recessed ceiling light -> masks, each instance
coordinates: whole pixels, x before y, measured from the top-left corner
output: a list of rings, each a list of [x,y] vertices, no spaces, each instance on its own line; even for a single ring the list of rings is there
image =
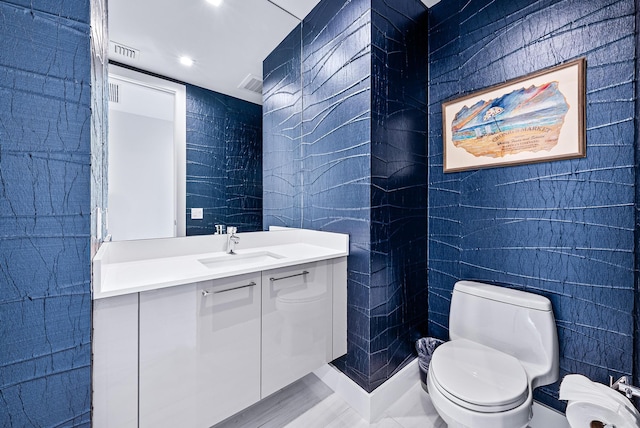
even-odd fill
[[[185,66],[189,67],[193,65],[194,64],[194,60],[191,58],[187,56],[181,56],[179,59],[180,63]]]
[[[207,2],[215,6],[220,6],[222,2],[222,0],[207,0]]]

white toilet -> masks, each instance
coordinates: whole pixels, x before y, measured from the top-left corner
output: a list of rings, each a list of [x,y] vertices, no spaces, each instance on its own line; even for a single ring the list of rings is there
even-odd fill
[[[427,377],[429,395],[436,410],[450,428],[525,428],[532,417],[532,392],[535,388],[555,382],[559,376],[559,351],[556,326],[550,302],[547,298],[534,294],[471,281],[461,281],[455,284],[451,303],[449,327],[451,340],[438,347],[433,354]]]

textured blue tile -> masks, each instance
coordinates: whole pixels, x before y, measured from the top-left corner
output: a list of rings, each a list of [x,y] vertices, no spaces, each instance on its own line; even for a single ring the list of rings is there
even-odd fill
[[[636,249],[640,248],[640,235],[636,231],[635,248],[635,294],[634,298],[635,304],[635,311],[634,315],[635,323],[634,346],[634,363],[633,367],[634,379],[634,385],[640,385],[640,275],[638,275],[638,268],[640,265],[640,252]],[[640,176],[637,172],[640,165],[640,136],[636,130],[635,135],[635,197],[635,231],[640,230],[640,198]],[[640,33],[637,31],[640,26],[640,14],[638,10],[638,3],[636,0],[636,20],[635,24],[636,32],[636,36],[634,42],[635,46],[635,74],[636,78],[635,91],[635,114],[637,119],[640,111],[640,85],[638,85],[637,78],[640,74],[640,65],[637,60],[640,55]],[[629,127],[628,121],[625,130],[620,132],[620,135],[628,135],[632,132]],[[636,399],[636,405],[640,404]]]
[[[19,12],[26,15],[41,12],[43,16],[51,15],[51,18],[68,18],[71,22],[75,21],[79,21],[85,24],[89,22],[90,7],[90,3],[84,0],[66,0],[54,2],[40,1],[36,2],[29,0],[16,0],[11,2]]]
[[[427,55],[426,46],[427,15],[421,3],[409,1],[392,3],[373,1],[372,6],[372,151],[372,241],[381,252],[385,278],[383,284],[386,301],[377,311],[381,314],[372,321],[380,324],[381,333],[372,342],[372,370],[371,389],[377,387],[414,356],[413,342],[426,333],[427,292],[426,287],[426,199],[427,177],[426,113],[427,109],[425,59]]]
[[[187,164],[186,175],[187,235],[213,234],[215,230],[215,224],[234,225],[242,232],[262,230],[262,118],[260,106],[241,100],[191,85],[187,85]],[[203,208],[203,220],[192,220],[190,214],[191,208]]]
[[[0,65],[20,74],[30,73],[40,75],[27,84],[35,83],[44,78],[60,84],[57,80],[67,80],[69,76],[79,76],[89,69],[90,63],[85,63],[89,50],[89,16],[88,3],[78,1],[73,8],[79,13],[78,20],[69,19],[56,15],[65,13],[64,7],[60,2],[50,5],[51,12],[43,12],[4,2],[0,3],[0,15],[3,19],[3,48],[0,54]],[[91,93],[87,90],[84,95],[87,103]],[[78,79],[89,86],[90,79]],[[63,98],[64,94],[57,92],[56,96]],[[75,86],[70,83],[69,88]]]
[[[30,381],[35,378],[46,377],[50,374],[76,367],[88,367],[90,362],[89,343],[91,301],[86,294],[79,291],[70,291],[63,295],[49,297],[41,296],[33,296],[21,301],[16,300],[3,303],[3,311],[7,319],[16,318],[24,320],[17,325],[3,323],[1,330],[3,334],[3,356],[5,364],[0,380],[3,387]],[[29,349],[29,359],[24,356],[25,349]],[[69,317],[70,312],[81,316]]]
[[[91,427],[91,395],[90,390],[77,391],[78,385],[85,383],[87,378],[91,379],[91,371],[89,366],[68,369],[68,371],[58,371],[42,377],[33,378],[17,385],[13,385],[3,388],[4,405],[6,410],[0,413],[0,423],[4,426],[10,427],[17,426],[50,426],[73,427]],[[61,391],[74,391],[72,397],[61,393]]]
[[[90,245],[90,99],[91,61],[89,30],[89,2],[73,1],[37,4],[18,2],[0,2],[0,118],[0,334],[2,340],[0,355],[0,393],[3,403],[0,415],[0,426],[89,426],[91,402],[90,336],[91,332]]]
[[[301,168],[302,87],[301,66],[301,25],[294,29],[266,59],[263,64],[263,145],[265,149],[263,155],[263,227],[274,226],[283,226],[302,227],[302,201],[303,197],[299,172]]]
[[[255,231],[262,230],[262,134],[262,116],[260,107],[237,99],[232,99],[229,103],[229,110],[226,121],[225,137],[227,149],[226,156],[226,193],[228,210],[226,223],[237,227],[242,231]]]
[[[370,182],[370,142],[371,136],[370,113],[370,19],[368,1],[344,2],[323,1],[305,19],[302,25],[302,51],[303,115],[300,151],[300,182],[304,184],[302,189],[301,226],[313,229],[349,233],[352,252],[348,265],[349,274],[348,289],[348,352],[343,369],[349,376],[366,389],[369,385],[371,369],[370,354],[371,347],[370,302]]]
[[[581,2],[561,1],[469,2],[458,13],[448,17],[442,4],[433,8],[430,18],[430,129],[429,232],[429,333],[441,337],[446,336],[450,289],[457,279],[475,279],[516,287],[550,297],[558,321],[561,375],[578,372],[605,383],[608,373],[631,374],[636,357],[622,349],[633,349],[633,312],[635,244],[634,232],[637,171],[634,158],[635,132],[629,124],[636,115],[633,54],[638,42],[634,34],[635,6],[633,1],[609,1]],[[587,157],[583,159],[442,175],[441,102],[579,56],[587,57]],[[565,405],[557,399],[558,383],[536,391],[536,398],[560,410]]]
[[[413,357],[413,340],[426,330],[427,313],[426,266],[426,42],[426,8],[418,1],[387,3],[360,0],[340,2],[323,1],[305,18],[301,29],[296,29],[265,61],[265,109],[264,113],[265,147],[264,197],[265,225],[281,224],[350,234],[351,247],[348,265],[348,355],[337,362],[337,366],[366,390],[371,391]],[[302,37],[302,69],[295,69],[300,62],[295,50]],[[297,94],[297,85],[301,85],[302,95]]]

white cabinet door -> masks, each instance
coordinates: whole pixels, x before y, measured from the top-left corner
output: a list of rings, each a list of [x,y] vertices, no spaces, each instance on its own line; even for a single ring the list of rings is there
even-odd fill
[[[93,403],[92,426],[96,428],[137,428],[138,420],[138,293],[95,300],[93,312],[93,339],[92,343],[93,361]]]
[[[197,401],[196,379],[197,325],[197,284],[180,286],[140,293],[139,348],[139,427],[170,427],[183,426],[196,427]]]
[[[198,363],[199,419],[198,427],[208,427],[259,401],[260,397],[260,369],[261,300],[260,285],[261,278],[259,273],[222,279],[203,283],[199,294],[201,298],[198,310]]]
[[[267,396],[318,368],[332,359],[332,276],[329,264],[325,261],[262,272],[263,315],[262,324],[262,398]]]
[[[207,428],[259,400],[260,357],[260,275],[252,274],[140,293],[140,362],[139,399],[140,427],[186,427]]]

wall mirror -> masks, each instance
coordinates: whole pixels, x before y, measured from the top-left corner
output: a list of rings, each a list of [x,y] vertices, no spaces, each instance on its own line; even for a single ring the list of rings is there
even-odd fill
[[[189,155],[200,151],[212,162],[229,162],[228,158],[219,158],[190,141],[193,135],[229,129],[229,119],[214,130],[192,129],[178,119],[170,124],[170,109],[182,108],[180,89],[172,89],[170,80],[186,83],[186,119],[208,114],[198,105],[190,105],[189,91],[196,92],[193,87],[222,94],[261,107],[262,61],[303,19],[319,0],[245,0],[241,1],[187,0],[179,2],[168,0],[137,0],[133,2],[122,0],[110,0],[108,6],[110,89],[114,82],[127,87],[134,79],[127,69],[132,68],[143,70],[153,75],[167,77],[170,81],[150,81],[142,84],[150,93],[152,115],[133,112],[142,119],[130,123],[121,116],[125,107],[111,114],[114,121],[137,133],[135,145],[124,142],[116,145],[113,140],[121,137],[118,131],[109,131],[109,158],[117,155],[130,172],[127,180],[118,169],[108,168],[108,186],[117,193],[116,198],[107,205],[107,234],[111,234],[114,240],[151,238],[213,233],[213,224],[206,223],[209,212],[215,209],[215,192],[221,187],[234,188],[234,184],[209,183],[207,176],[195,168],[201,163],[200,158],[193,160]],[[175,137],[174,149],[169,149],[162,137],[181,134],[186,133],[186,150]],[[239,162],[235,169],[249,168],[241,162],[245,154],[241,150],[233,154]],[[189,191],[189,186],[196,182],[203,187],[213,188],[200,192]],[[156,186],[156,190],[142,190],[138,185],[144,181]],[[152,158],[159,163],[143,167],[139,164]],[[204,207],[204,220],[198,223],[199,210],[190,210]],[[136,128],[145,121],[152,131]],[[236,129],[234,135],[247,134],[245,129]],[[184,66],[186,58],[193,60],[191,66]],[[150,230],[153,223],[158,223],[157,232]],[[238,193],[232,200],[243,199]],[[171,108],[171,94],[176,94]],[[136,207],[127,201],[137,201]],[[251,172],[262,175],[261,170]],[[255,162],[249,167],[256,169]]]

